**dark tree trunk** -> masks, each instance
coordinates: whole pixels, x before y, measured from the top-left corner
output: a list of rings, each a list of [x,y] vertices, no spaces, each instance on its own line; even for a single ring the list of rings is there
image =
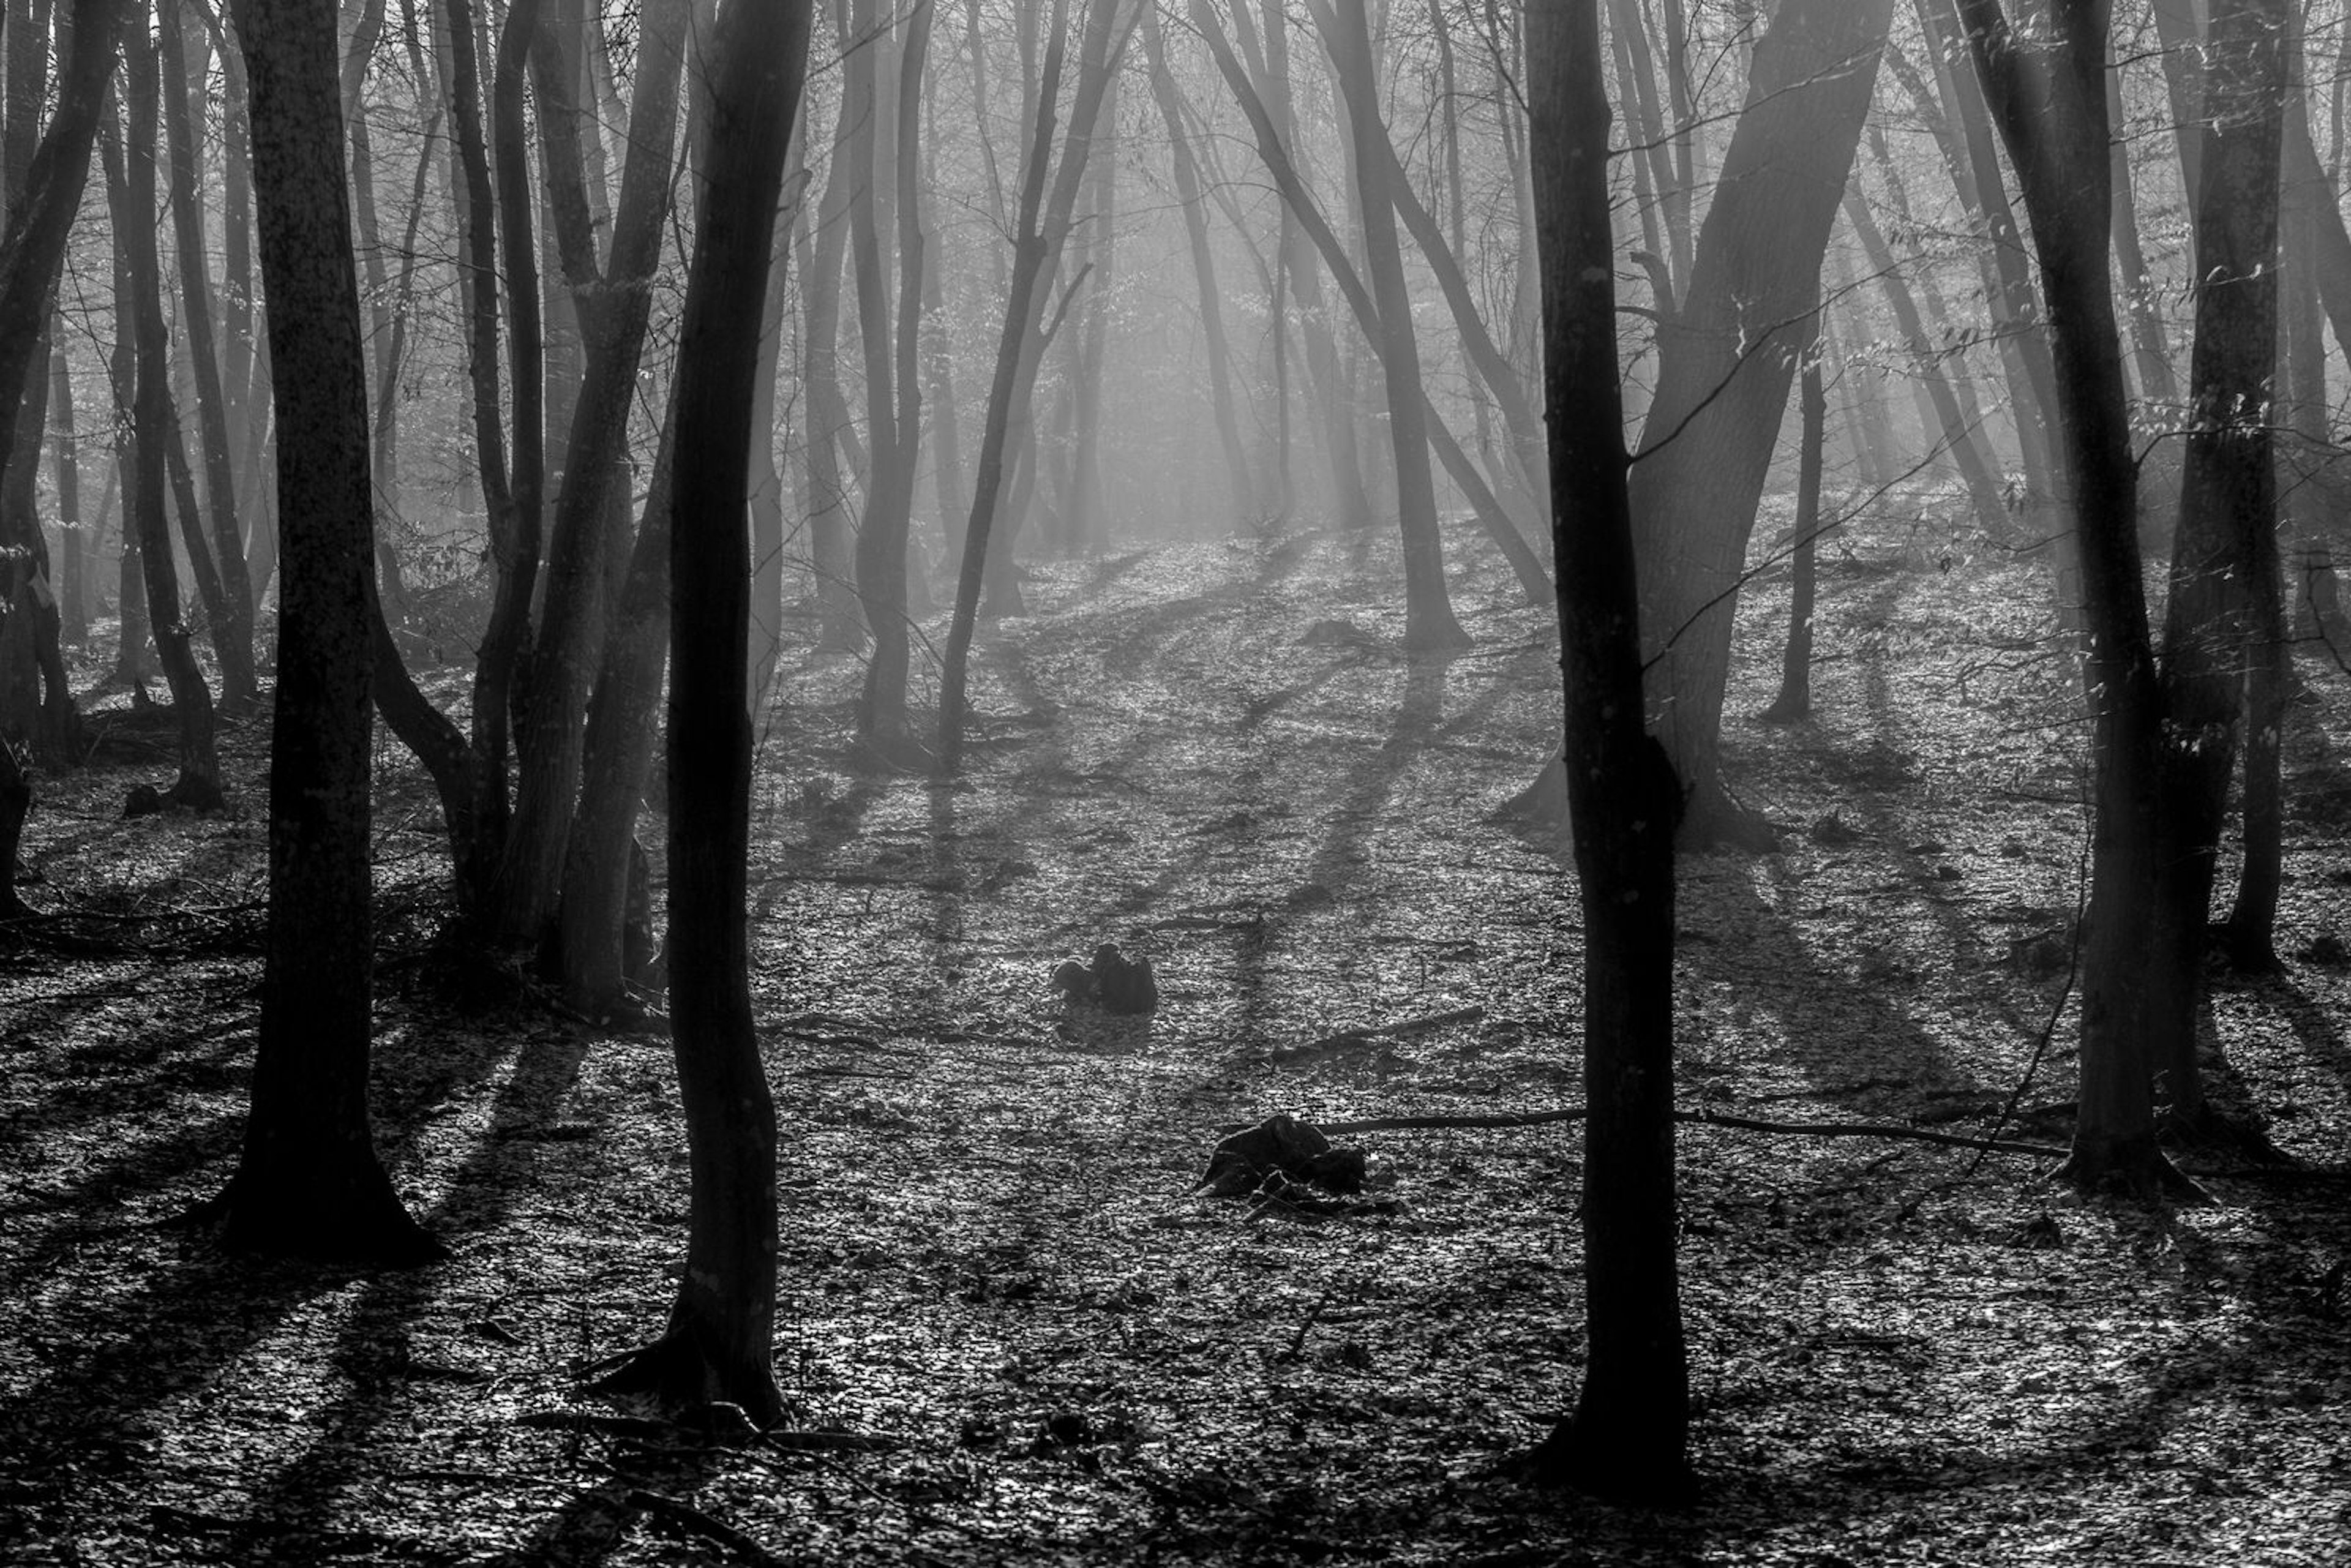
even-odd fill
[[[5,238],[0,241],[0,429],[13,429],[24,405],[37,357],[43,353],[57,272],[87,181],[91,151],[105,104],[124,6],[113,0],[75,0],[69,58],[60,75],[57,110],[30,162],[21,189],[10,193]],[[0,546],[22,551],[19,566],[0,576],[0,601],[11,609],[10,620],[29,615],[28,642],[45,689],[37,733],[45,754],[61,762],[79,757],[78,724],[58,642],[58,616],[31,590],[36,575],[47,575],[47,554],[37,517],[0,507]]]
[[[216,1206],[225,1245],[261,1252],[415,1264],[444,1255],[402,1207],[374,1149],[367,1104],[371,1011],[370,793],[373,602],[367,394],[336,82],[337,43],[333,12],[308,0],[240,0],[238,30],[246,63],[261,251],[281,434],[277,478],[285,531],[270,789],[270,903],[259,1044],[242,1163]]]
[[[2108,257],[2105,5],[2099,0],[2053,0],[2049,21],[2022,37],[2011,30],[1998,0],[1958,0],[1985,95],[2019,175],[2041,270],[2055,374],[2059,423],[2076,522],[2089,640],[2085,671],[2093,706],[2094,813],[2090,926],[2082,962],[2081,1080],[2074,1146],[2059,1177],[2084,1190],[2113,1186],[2140,1194],[2190,1190],[2158,1145],[2144,1007],[2144,966],[2152,948],[2164,741],[2162,702],[2150,640],[2137,529],[2137,485]]]
[[[518,741],[522,768],[502,877],[504,934],[512,941],[538,945],[555,925],[571,818],[578,793],[586,708],[596,670],[610,545],[609,508],[628,499],[619,486],[674,174],[677,98],[687,14],[685,0],[663,0],[644,12],[623,187],[606,271],[596,273],[575,136],[560,136],[555,128],[577,122],[541,93],[541,121],[549,127],[548,165],[558,172],[559,227],[573,231],[564,246],[587,353],[586,375],[573,411],[562,482],[548,548],[544,603]]]
[[[777,1278],[776,1118],[750,1012],[746,921],[751,736],[745,699],[748,564],[744,528],[750,426],[764,288],[787,141],[803,84],[810,25],[807,0],[731,0],[716,28],[705,186],[688,277],[678,359],[671,559],[673,668],[667,754],[673,1021],[691,1162],[691,1232],[678,1291],[664,1335],[602,1382],[605,1389],[644,1391],[674,1407],[723,1399],[765,1427],[783,1408],[771,1364]]]
[[[1624,445],[1608,186],[1608,128],[1595,0],[1537,0],[1527,12],[1531,135],[1543,296],[1546,382],[1571,814],[1584,925],[1584,1075],[1588,1106],[1583,1206],[1588,1353],[1578,1406],[1536,1452],[1537,1464],[1556,1479],[1614,1498],[1649,1502],[1682,1501],[1694,1488],[1685,1454],[1688,1410],[1687,1360],[1678,1301],[1672,1092],[1674,839],[1682,800],[1671,762],[1644,725],[1638,593]]]
[[[2208,37],[2196,248],[2199,267],[2191,379],[2192,418],[2187,441],[2178,530],[2170,567],[2162,671],[2167,739],[2154,941],[2147,957],[2145,1019],[2158,1092],[2178,1130],[2201,1133],[2210,1116],[2199,1069],[2197,1026],[2214,873],[2246,684],[2248,653],[2259,670],[2259,642],[2248,645],[2259,574],[2266,569],[2274,608],[2276,488],[2269,404],[2277,361],[2277,250],[2284,0],[2220,0]]]
[[[183,621],[166,515],[165,481],[169,446],[176,441],[169,392],[169,338],[161,309],[159,264],[156,244],[156,126],[160,89],[154,46],[135,32],[124,44],[127,116],[123,180],[110,193],[117,239],[128,253],[136,363],[133,383],[134,480],[125,499],[138,529],[152,633],[172,698],[180,736],[179,776],[171,793],[190,810],[213,810],[223,803],[215,749],[213,700],[193,651],[191,631]]]

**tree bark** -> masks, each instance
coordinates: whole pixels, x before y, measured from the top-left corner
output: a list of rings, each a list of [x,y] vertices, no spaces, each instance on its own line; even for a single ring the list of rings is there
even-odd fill
[[[1614,1499],[1649,1503],[1682,1502],[1694,1490],[1685,1454],[1688,1412],[1687,1358],[1678,1300],[1672,1096],[1674,834],[1682,800],[1670,761],[1643,723],[1640,604],[1621,411],[1608,180],[1608,129],[1595,0],[1534,0],[1527,11],[1531,152],[1542,281],[1545,367],[1571,814],[1585,936],[1583,989],[1586,1103],[1583,1218],[1588,1352],[1578,1405],[1536,1451],[1536,1464],[1553,1478]]]
[[[501,877],[506,900],[501,920],[507,940],[537,945],[552,934],[579,783],[585,712],[598,657],[611,506],[628,502],[620,482],[674,172],[676,111],[687,12],[686,0],[662,0],[643,13],[628,154],[607,267],[595,269],[576,141],[563,146],[550,128],[548,161],[562,216],[557,225],[579,230],[563,246],[587,353],[586,377],[576,402],[547,559],[545,599],[533,653],[527,710],[517,736],[522,774]],[[553,129],[569,117],[543,92],[541,123]]]
[[[121,183],[110,192],[118,242],[128,252],[136,364],[133,387],[134,480],[126,498],[138,529],[152,634],[170,687],[179,730],[179,775],[171,793],[187,810],[213,810],[224,804],[215,750],[213,699],[193,652],[191,632],[183,621],[166,515],[165,479],[168,446],[177,440],[170,402],[168,336],[160,302],[160,266],[155,240],[157,115],[160,89],[154,45],[136,33],[124,40],[127,120]]]
[[[367,1102],[371,1019],[371,691],[374,615],[367,394],[335,72],[334,15],[308,0],[239,0],[239,33],[246,61],[263,267],[282,435],[277,479],[285,530],[270,789],[270,900],[259,1045],[241,1164],[215,1206],[225,1245],[260,1252],[416,1265],[445,1254],[403,1209],[374,1150]]]
[[[0,428],[13,430],[25,403],[37,357],[45,352],[44,334],[59,267],[87,182],[91,151],[104,108],[122,16],[122,0],[74,0],[71,53],[60,75],[57,108],[18,188],[10,193],[5,236],[0,240]],[[47,572],[48,557],[37,517],[0,507],[0,545],[22,551],[19,565],[0,577],[10,620],[23,625],[44,689],[37,730],[42,754],[60,762],[79,757],[78,720],[57,639],[57,615],[33,585]]]
[[[1826,408],[1823,367],[1823,347],[1818,338],[1805,357],[1800,379],[1800,420],[1799,474],[1793,534],[1790,620],[1783,653],[1780,692],[1761,716],[1772,722],[1796,722],[1809,717],[1812,711],[1810,675],[1813,638],[1813,622],[1816,596],[1816,541],[1819,533]]]
[[[2209,1118],[2199,1063],[2197,1024],[2214,873],[2247,681],[2255,585],[2265,566],[2274,607],[2276,487],[2270,406],[2278,359],[2277,271],[2280,154],[2284,74],[2281,34],[2286,0],[2219,0],[2208,41],[2196,246],[2199,267],[2191,379],[2191,413],[2169,580],[2161,674],[2166,739],[2154,939],[2146,961],[2146,1024],[2158,1093],[2178,1130],[2201,1133]]]
[[[2053,0],[2047,26],[2022,37],[2012,31],[1998,0],[1958,0],[1984,93],[2018,173],[2040,265],[2056,379],[2060,428],[2078,536],[2089,643],[2085,665],[2093,715],[2093,828],[2090,926],[2082,962],[2081,1082],[2073,1150],[2058,1176],[2083,1190],[2113,1187],[2142,1195],[2190,1190],[2162,1153],[2156,1136],[2142,977],[2153,944],[2164,717],[2143,590],[2136,515],[2137,486],[2105,233],[2111,216],[2105,94],[2106,14],[2103,0]]]
[[[778,1245],[775,1113],[754,1030],[748,988],[746,916],[751,738],[744,687],[748,567],[743,524],[760,313],[786,147],[804,78],[810,26],[807,0],[730,0],[717,25],[705,184],[688,277],[677,373],[671,574],[674,604],[668,748],[673,1023],[690,1152],[692,1218],[684,1267],[664,1334],[604,1381],[604,1388],[643,1390],[674,1407],[723,1399],[765,1427],[783,1410],[772,1367]]]
[[[1769,826],[1732,799],[1720,775],[1719,739],[1739,580],[1782,413],[1817,298],[1822,258],[1854,162],[1891,14],[1891,0],[1785,0],[1756,49],[1747,109],[1740,116],[1701,231],[1683,306],[1660,331],[1657,382],[1631,477],[1640,546],[1652,718],[1693,799],[1683,829],[1686,842],[1768,843]]]
[[[157,0],[163,119],[170,166],[175,252],[180,277],[183,337],[194,379],[198,433],[220,590],[219,617],[210,633],[221,664],[223,710],[237,714],[255,705],[258,691],[253,653],[255,605],[240,527],[225,404],[213,329],[213,296],[198,181],[196,138],[187,95],[191,88],[179,0]]]

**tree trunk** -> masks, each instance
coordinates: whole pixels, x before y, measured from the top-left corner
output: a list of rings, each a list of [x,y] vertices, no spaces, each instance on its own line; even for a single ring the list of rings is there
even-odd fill
[[[848,204],[856,176],[850,160],[854,130],[844,97],[814,231],[809,240],[800,285],[804,315],[805,441],[809,482],[805,499],[812,585],[820,612],[819,648],[828,652],[855,652],[864,638],[854,590],[849,503],[850,486],[841,461],[851,416],[838,371],[842,262],[848,241]]]
[[[67,356],[61,346],[53,346],[49,357],[49,403],[56,429],[55,476],[60,536],[59,639],[66,645],[81,646],[88,640],[90,592],[87,576],[95,559],[94,539],[86,531],[79,488],[80,475],[72,386]]]
[[[371,1012],[371,697],[373,601],[367,392],[335,77],[336,37],[332,11],[307,0],[239,0],[239,29],[247,68],[262,258],[282,433],[277,478],[285,528],[270,789],[270,896],[259,1044],[241,1164],[215,1206],[225,1245],[265,1253],[416,1264],[445,1255],[404,1211],[374,1150],[367,1103]]]
[[[1047,40],[1033,135],[1024,172],[1011,274],[978,464],[977,489],[966,541],[942,674],[937,760],[944,771],[959,766],[969,651],[1000,499],[1006,487],[1007,451],[1016,405],[1025,412],[1032,399],[1037,365],[1051,328],[1045,319],[1047,285],[1065,245],[1093,130],[1109,80],[1138,17],[1135,0],[1092,0],[1081,43],[1079,78],[1049,202],[1046,188],[1052,151],[1055,104],[1065,48],[1066,5],[1057,0]]]
[[[110,192],[117,240],[128,253],[136,361],[132,409],[135,460],[134,481],[126,498],[139,532],[151,630],[172,697],[179,730],[179,775],[172,792],[178,804],[193,810],[214,810],[224,803],[218,778],[212,697],[193,652],[191,632],[183,621],[166,515],[165,477],[168,446],[176,441],[170,402],[168,335],[161,308],[156,230],[157,59],[152,43],[135,33],[124,41],[127,119],[122,182]]]
[[[1777,696],[1760,716],[1772,722],[1796,722],[1811,716],[1810,671],[1813,639],[1813,623],[1816,596],[1816,540],[1819,533],[1826,408],[1822,345],[1817,340],[1804,358],[1800,382],[1801,424],[1798,486],[1793,533],[1790,622],[1782,659],[1782,679]]]
[[[1468,646],[1471,641],[1453,613],[1446,583],[1429,458],[1426,396],[1388,176],[1393,155],[1379,110],[1367,16],[1359,5],[1315,10],[1332,26],[1327,40],[1347,108],[1362,209],[1364,252],[1378,315],[1379,357],[1386,383],[1404,559],[1406,648],[1416,652],[1438,652]]]
[[[1681,793],[1670,762],[1643,723],[1640,605],[1623,435],[1608,183],[1608,130],[1595,0],[1537,0],[1527,12],[1531,135],[1542,282],[1548,416],[1571,813],[1585,936],[1583,974],[1585,1126],[1583,1217],[1588,1351],[1577,1407],[1538,1448],[1536,1462],[1556,1479],[1611,1498],[1649,1503],[1681,1502],[1694,1489],[1685,1453],[1688,1411],[1687,1358],[1678,1300],[1672,1094],[1674,836]]]
[[[750,1012],[746,922],[751,737],[744,688],[748,570],[743,525],[760,314],[786,145],[803,81],[810,23],[806,0],[731,0],[716,28],[706,184],[690,267],[678,358],[671,574],[674,601],[668,747],[673,1023],[691,1161],[691,1231],[679,1287],[664,1335],[602,1382],[605,1389],[645,1391],[674,1408],[720,1399],[738,1406],[761,1427],[782,1414],[771,1363],[777,1282],[776,1118]]]
[[[1822,258],[1852,168],[1890,18],[1891,0],[1784,0],[1756,50],[1748,107],[1739,120],[1698,242],[1683,307],[1660,331],[1657,383],[1632,474],[1633,509],[1639,519],[1650,712],[1693,800],[1683,830],[1687,842],[1768,843],[1770,827],[1731,798],[1719,773],[1719,738],[1739,581],[1787,397],[1804,345],[1800,336],[1816,307]]]
[[[571,118],[549,91],[540,96],[560,228],[575,229],[563,246],[587,353],[587,373],[576,402],[548,555],[544,605],[533,654],[526,714],[517,735],[522,773],[501,876],[505,898],[502,924],[507,940],[536,945],[552,935],[579,782],[584,721],[601,633],[611,507],[628,501],[620,481],[674,171],[676,108],[687,12],[686,0],[663,0],[643,14],[623,189],[606,270],[595,272],[577,143],[556,129]]]
[[[2105,7],[2100,0],[2054,0],[2050,25],[2023,38],[2012,33],[1997,0],[1958,0],[1985,95],[2015,167],[2032,227],[2053,346],[2060,427],[2078,535],[2089,638],[2085,672],[2093,707],[2093,828],[2090,926],[2082,963],[2081,1081],[2073,1151],[2058,1176],[2081,1189],[2116,1187],[2142,1195],[2189,1190],[2157,1144],[2142,980],[2153,943],[2164,716],[2148,629],[2137,531],[2135,470],[2110,272]]]
[[[1183,122],[1175,81],[1167,68],[1155,4],[1145,7],[1141,26],[1148,78],[1169,139],[1175,191],[1181,208],[1197,292],[1212,406],[1226,471],[1231,522],[1236,528],[1254,517],[1259,508],[1240,434],[1221,303],[1197,167]]]
[[[59,77],[57,109],[33,155],[20,189],[10,192],[5,240],[0,238],[0,429],[14,430],[25,407],[37,358],[47,352],[44,338],[59,267],[79,206],[114,58],[121,7],[106,0],[75,0],[70,55]],[[80,756],[78,723],[58,641],[58,616],[33,585],[47,573],[48,557],[37,516],[0,506],[0,548],[21,552],[17,565],[0,578],[11,621],[26,627],[30,655],[45,689],[37,732],[41,753],[62,764]]]
[[[2188,434],[2177,537],[2172,552],[2161,673],[2167,740],[2153,942],[2146,959],[2146,1025],[2158,1091],[2178,1129],[2200,1134],[2209,1118],[2199,1067],[2197,1025],[2214,873],[2246,682],[2252,604],[2260,570],[2267,566],[2274,607],[2276,491],[2269,404],[2277,360],[2277,248],[2283,52],[2280,37],[2286,0],[2221,0],[2209,38],[2196,245],[2199,264],[2191,382],[2193,419]]]
[[[240,528],[225,401],[213,330],[212,289],[198,179],[196,138],[188,100],[189,75],[178,0],[157,0],[163,119],[170,163],[173,226],[179,276],[182,335],[194,379],[198,428],[221,597],[210,636],[221,662],[223,710],[237,714],[255,705],[258,691],[253,654],[255,605]]]

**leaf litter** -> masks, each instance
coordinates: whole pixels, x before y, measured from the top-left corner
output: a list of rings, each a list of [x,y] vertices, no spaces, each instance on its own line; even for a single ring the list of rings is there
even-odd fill
[[[0,1091],[0,1559],[28,1563],[2328,1563],[2351,1553],[2346,1014],[2345,683],[2310,661],[2288,743],[2289,870],[2279,977],[2214,980],[2216,1082],[2294,1164],[2187,1155],[2218,1204],[2169,1216],[2063,1204],[2031,1155],[1687,1122],[1678,1129],[1698,1508],[1648,1516],[1530,1489],[1511,1463],[1573,1399],[1582,1359],[1581,1137],[1573,1122],[1350,1130],[1364,1192],[1223,1198],[1201,1179],[1220,1140],[1280,1115],[1300,1127],[1531,1116],[1580,1103],[1576,902],[1554,832],[1489,820],[1546,754],[1559,709],[1547,621],[1484,563],[1454,570],[1471,655],[1418,662],[1399,653],[1392,552],[1344,536],[1295,534],[1038,568],[1028,615],[983,634],[973,677],[979,738],[958,781],[862,772],[851,747],[853,659],[799,656],[761,731],[752,873],[755,995],[784,1130],[778,1364],[792,1414],[778,1435],[663,1427],[574,1399],[576,1385],[656,1328],[684,1239],[686,1158],[666,1041],[561,1018],[517,980],[461,985],[430,937],[441,900],[429,790],[388,741],[381,754],[378,1134],[402,1196],[456,1254],[422,1273],[365,1276],[224,1259],[169,1223],[234,1167],[257,1000],[263,841],[253,817],[119,819],[152,756],[117,744],[83,773],[43,779],[25,852],[48,925],[9,946]],[[1814,722],[1763,727],[1786,591],[1771,573],[1747,596],[1725,747],[1739,788],[1783,829],[1778,852],[1682,862],[1678,1100],[1684,1110],[1756,1123],[1868,1124],[2062,1145],[2073,1091],[2066,977],[2082,871],[2081,735],[2032,568],[1980,560],[1938,571],[1929,530],[1876,524],[1824,564]],[[1154,967],[1158,1010],[1121,1016],[1053,989],[1054,966],[1106,942]],[[225,731],[239,800],[261,799],[266,726]]]

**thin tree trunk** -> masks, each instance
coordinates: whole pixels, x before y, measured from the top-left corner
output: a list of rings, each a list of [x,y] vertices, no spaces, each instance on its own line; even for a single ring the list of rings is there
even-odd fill
[[[178,584],[166,518],[165,483],[167,447],[176,441],[170,407],[168,336],[160,304],[160,267],[155,242],[157,117],[160,90],[154,45],[136,33],[124,40],[127,120],[121,185],[112,191],[117,241],[128,251],[136,361],[132,419],[135,434],[135,480],[127,496],[139,532],[151,630],[172,694],[179,731],[179,776],[171,793],[182,807],[200,811],[224,805],[215,748],[213,700],[193,652],[191,632],[182,619]]]
[[[1760,716],[1772,722],[1796,722],[1809,717],[1813,709],[1810,682],[1816,595],[1816,541],[1819,535],[1826,409],[1822,346],[1817,339],[1803,361],[1800,381],[1800,420],[1799,472],[1793,534],[1790,622],[1783,650],[1782,684],[1776,697]]]
[[[221,662],[223,711],[238,714],[255,705],[258,691],[253,653],[255,605],[240,526],[225,403],[213,329],[213,289],[206,256],[195,131],[187,96],[189,69],[180,12],[182,0],[158,0],[164,127],[170,162],[173,225],[181,294],[182,336],[194,379],[197,427],[221,593],[210,635]]]

